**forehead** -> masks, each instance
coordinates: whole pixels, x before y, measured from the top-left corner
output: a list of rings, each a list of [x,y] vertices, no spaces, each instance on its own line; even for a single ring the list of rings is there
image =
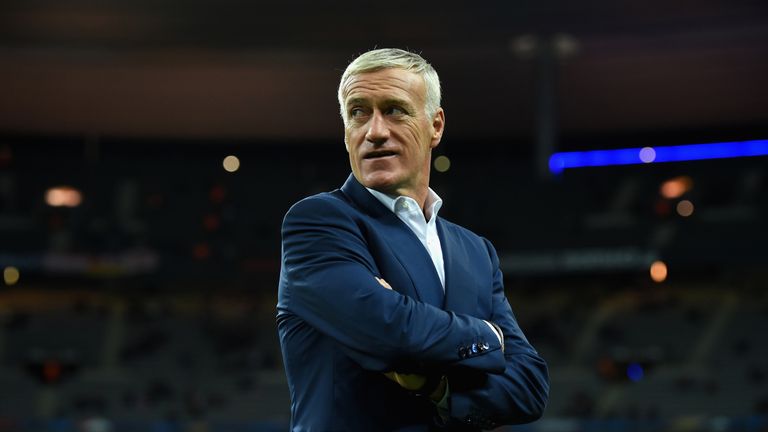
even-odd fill
[[[350,77],[343,88],[344,100],[355,99],[375,99],[379,98],[390,99],[404,99],[416,102],[422,102],[425,98],[426,87],[423,78],[417,74],[403,69],[389,68],[377,71],[358,74]]]

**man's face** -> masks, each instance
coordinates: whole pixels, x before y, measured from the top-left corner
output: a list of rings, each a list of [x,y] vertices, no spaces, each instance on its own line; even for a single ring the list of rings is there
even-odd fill
[[[426,87],[423,78],[419,75],[402,69],[392,68],[353,76],[343,88],[344,106],[348,120],[345,129],[345,142],[353,174],[364,186],[389,194],[410,196],[418,199],[426,195],[429,179],[431,149],[438,145],[443,132],[444,114],[441,108],[433,118],[428,118],[425,112]]]

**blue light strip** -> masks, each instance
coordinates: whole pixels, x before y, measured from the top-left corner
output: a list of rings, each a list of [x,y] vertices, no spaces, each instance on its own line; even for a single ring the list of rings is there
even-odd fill
[[[655,147],[634,148],[622,149],[554,153],[549,160],[550,171],[554,174],[559,174],[566,169],[574,168],[636,164],[664,162],[672,162],[713,159],[761,156],[768,155],[768,140],[753,140],[749,141]]]

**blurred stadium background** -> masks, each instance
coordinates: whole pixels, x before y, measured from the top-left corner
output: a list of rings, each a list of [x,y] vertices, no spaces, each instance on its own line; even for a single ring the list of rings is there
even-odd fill
[[[349,173],[335,93],[341,71],[357,52],[394,45],[420,52],[437,67],[443,82],[448,131],[436,155],[433,186],[446,202],[441,214],[491,239],[500,252],[510,300],[524,330],[551,365],[551,401],[544,418],[535,424],[502,429],[519,431],[768,431],[768,185],[766,156],[579,168],[553,174],[547,167],[552,153],[629,148],[659,149],[675,145],[751,141],[754,149],[765,149],[768,136],[768,6],[765,1],[527,2],[456,4],[311,2],[304,0],[269,3],[233,1],[38,2],[7,1],[0,5],[0,340],[0,431],[267,431],[288,429],[289,403],[274,322],[282,214],[300,197],[339,186]]]

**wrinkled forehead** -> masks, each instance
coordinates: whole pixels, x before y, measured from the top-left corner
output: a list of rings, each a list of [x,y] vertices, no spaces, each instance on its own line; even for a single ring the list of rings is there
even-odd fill
[[[341,92],[344,101],[353,98],[359,98],[364,96],[375,97],[381,96],[392,98],[407,98],[416,102],[425,100],[426,92],[426,86],[423,77],[416,73],[401,68],[386,68],[368,72],[364,72],[349,76],[342,85]]]

